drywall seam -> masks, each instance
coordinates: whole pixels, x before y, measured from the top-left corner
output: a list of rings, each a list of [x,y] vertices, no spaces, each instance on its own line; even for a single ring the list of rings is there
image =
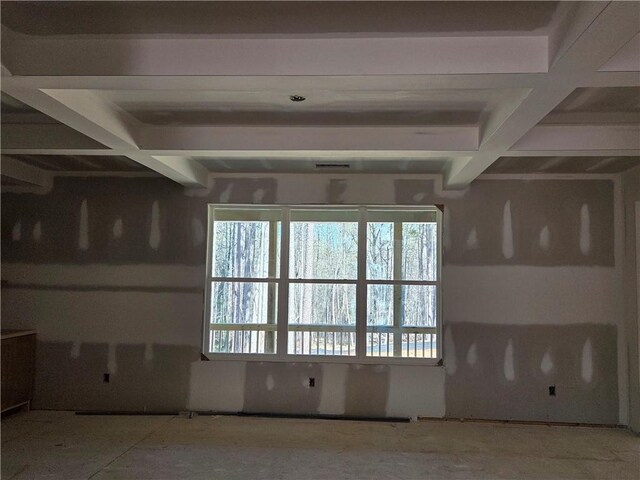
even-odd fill
[[[624,313],[624,274],[623,269],[625,252],[624,245],[625,240],[624,209],[624,201],[621,178],[618,174],[613,181],[614,187],[614,263],[615,275],[614,280],[615,288],[613,294],[615,305],[615,316],[618,327],[618,336],[617,347],[618,359],[617,363],[618,381],[619,415],[619,423],[625,425],[629,424],[629,372],[627,342]]]
[[[151,265],[147,264],[125,265],[92,264],[84,265],[10,263],[2,262],[2,280],[15,287],[24,286],[57,287],[62,288],[73,287],[82,288],[86,287],[105,288],[111,287],[134,288],[149,288],[204,289],[205,269],[204,265],[193,266],[179,265]]]

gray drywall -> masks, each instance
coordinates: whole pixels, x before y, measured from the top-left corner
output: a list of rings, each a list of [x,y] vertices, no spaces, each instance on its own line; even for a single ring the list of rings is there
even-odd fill
[[[461,416],[617,423],[622,395],[617,371],[626,376],[627,360],[621,361],[617,339],[623,332],[614,251],[614,186],[610,180],[477,181],[465,192],[441,192],[439,178],[377,175],[217,176],[209,192],[188,191],[165,179],[151,178],[58,179],[52,191],[46,195],[2,194],[2,326],[36,328],[39,335],[38,375],[35,404],[40,408],[117,409],[177,409],[388,416]],[[316,363],[199,361],[203,309],[206,206],[208,202],[264,204],[272,203],[444,205],[443,317],[446,329],[444,367]],[[586,338],[590,340],[591,382],[580,383]],[[553,352],[553,373],[541,375],[540,364],[548,348]],[[513,380],[504,380],[506,346],[510,339]],[[466,364],[470,344],[478,342],[470,357],[483,367],[478,374]],[[553,380],[559,393],[551,403],[546,389]],[[102,383],[104,372],[111,372],[111,383]],[[317,380],[313,391],[308,385],[309,376]]]
[[[39,264],[93,264],[97,263],[120,264],[201,264],[205,255],[206,203],[202,199],[185,196],[179,185],[162,178],[98,178],[90,180],[57,179],[55,187],[48,195],[3,194],[2,236],[3,262],[26,261]],[[19,223],[22,237],[20,241],[12,241],[12,232]],[[34,238],[33,231],[39,222],[42,241]],[[86,224],[86,249],[81,244],[83,223]],[[195,225],[202,225],[202,235]]]
[[[106,343],[81,343],[75,353],[72,342],[55,342],[39,341],[37,345],[37,373],[33,409],[83,410],[107,410],[162,411],[183,410],[188,398],[190,364],[199,358],[200,349],[196,347],[154,344],[151,355],[147,353],[148,347],[144,344],[121,344],[111,347]],[[115,349],[112,355],[117,359],[120,368],[110,365],[110,347]],[[108,384],[103,381],[103,373],[111,372]]]
[[[491,325],[465,322],[449,324],[448,328],[456,348],[446,353],[445,359],[449,365],[454,362],[457,368],[447,368],[446,389],[447,416],[467,418],[520,419],[539,421],[567,421],[609,424],[616,424],[618,419],[617,356],[616,326],[583,324],[563,325]],[[556,396],[549,396],[549,386],[556,386]]]
[[[445,261],[450,264],[465,265],[534,265],[538,266],[587,265],[614,266],[613,234],[614,219],[613,204],[613,182],[601,181],[517,181],[511,182],[495,180],[479,182],[482,188],[472,188],[464,198],[453,200],[447,203],[450,225],[449,235],[452,248],[446,252]],[[505,234],[509,237],[510,249],[505,244]]]
[[[622,175],[623,207],[624,235],[624,256],[625,260],[623,266],[624,296],[624,329],[626,337],[627,356],[629,380],[629,424],[635,431],[640,433],[640,314],[638,310],[638,299],[640,287],[638,283],[638,254],[637,249],[638,241],[637,236],[640,228],[636,223],[636,202],[640,202],[640,168],[637,168]]]

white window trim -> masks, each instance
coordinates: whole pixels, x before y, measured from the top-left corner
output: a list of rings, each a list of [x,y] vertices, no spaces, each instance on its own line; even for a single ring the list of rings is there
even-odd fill
[[[443,352],[442,279],[442,219],[443,213],[437,206],[431,205],[412,206],[388,205],[262,205],[258,206],[251,204],[208,204],[205,303],[201,343],[202,355],[209,360],[219,361],[314,363],[419,365],[428,366],[442,366]],[[352,356],[311,355],[291,354],[287,353],[288,333],[288,300],[290,283],[327,283],[333,280],[289,279],[289,252],[290,210],[298,208],[325,210],[359,210],[358,223],[358,271],[356,280],[340,280],[341,283],[356,284],[356,354]],[[256,282],[273,282],[278,285],[277,308],[277,341],[275,354],[261,353],[211,353],[208,348],[210,333],[211,304],[210,300],[212,280],[229,280],[229,277],[212,277],[213,213],[216,208],[253,208],[276,209],[282,211],[282,219],[280,237],[280,277],[275,279],[253,278],[236,278],[240,280]],[[437,285],[436,314],[436,338],[437,358],[398,357],[375,357],[366,355],[367,311],[367,284]],[[435,212],[437,221],[437,281],[388,280],[366,280],[366,209],[379,209],[390,210],[414,210],[421,211],[430,210]]]

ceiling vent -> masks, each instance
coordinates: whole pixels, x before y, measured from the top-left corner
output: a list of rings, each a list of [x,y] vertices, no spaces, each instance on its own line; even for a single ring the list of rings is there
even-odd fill
[[[316,163],[315,166],[318,169],[349,169],[351,165],[344,163]]]

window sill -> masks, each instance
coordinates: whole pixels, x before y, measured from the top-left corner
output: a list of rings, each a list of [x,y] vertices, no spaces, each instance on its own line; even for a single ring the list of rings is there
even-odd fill
[[[294,355],[281,356],[266,354],[222,354],[202,353],[202,361],[226,361],[249,362],[272,363],[283,363],[324,364],[370,365],[397,365],[414,366],[437,367],[443,367],[442,360],[431,358],[424,359],[418,358],[391,358],[371,357],[361,358],[340,356],[342,357],[322,356]]]

